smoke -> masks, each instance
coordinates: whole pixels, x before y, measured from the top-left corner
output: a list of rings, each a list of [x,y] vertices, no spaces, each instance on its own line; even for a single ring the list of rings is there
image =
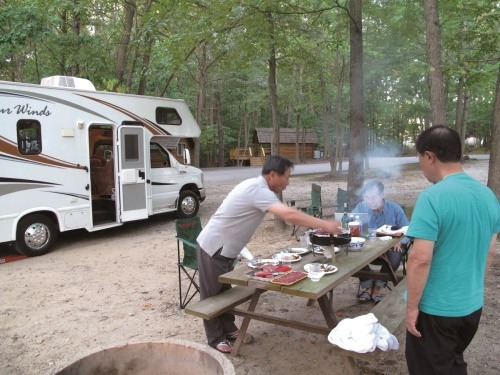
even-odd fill
[[[367,151],[367,156],[369,159],[369,164],[370,178],[376,178],[381,179],[399,177],[402,171],[402,165],[397,160],[401,155],[400,145],[393,141],[386,141],[382,144],[370,145]]]

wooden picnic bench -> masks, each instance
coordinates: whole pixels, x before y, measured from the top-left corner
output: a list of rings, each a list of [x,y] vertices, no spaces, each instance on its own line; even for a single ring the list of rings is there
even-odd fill
[[[407,287],[407,280],[405,278],[397,284],[388,295],[385,296],[371,311],[376,317],[379,323],[383,326],[392,334],[400,328],[405,319],[406,303],[404,300],[404,293]],[[359,353],[342,349],[338,346],[334,346],[334,351],[344,357],[344,363],[350,365],[346,365],[347,374],[357,374],[356,366],[353,359],[359,359],[367,361],[375,361],[382,352],[380,349],[376,348],[374,352],[364,353]]]
[[[234,307],[239,305],[245,302],[251,298],[256,288],[241,286],[235,286],[217,295],[195,303],[191,303],[190,306],[185,308],[185,313],[207,320],[209,320],[230,310]]]

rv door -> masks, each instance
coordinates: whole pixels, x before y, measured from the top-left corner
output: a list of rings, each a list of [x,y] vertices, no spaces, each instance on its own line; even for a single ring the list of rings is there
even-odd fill
[[[146,179],[144,136],[144,129],[140,126],[123,125],[118,128],[120,177],[119,187],[120,191],[120,210],[122,222],[148,218]]]

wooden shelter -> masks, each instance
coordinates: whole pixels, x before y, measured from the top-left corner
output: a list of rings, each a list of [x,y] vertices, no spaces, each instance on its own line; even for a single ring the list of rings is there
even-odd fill
[[[318,138],[316,132],[311,129],[301,129],[299,132],[299,154],[304,160],[313,159],[314,151],[318,144]],[[279,156],[280,155],[291,160],[295,160],[296,139],[297,137],[295,128],[280,128]],[[256,147],[260,155],[263,152],[269,156],[271,147],[273,128],[255,128],[253,139],[254,147]]]
[[[150,142],[155,142],[159,144],[166,149],[171,152],[171,153],[180,163],[184,163],[184,150],[188,149],[191,155],[193,155],[194,149],[194,142],[192,138],[184,138],[171,136],[167,137],[162,136],[160,137],[153,137]]]

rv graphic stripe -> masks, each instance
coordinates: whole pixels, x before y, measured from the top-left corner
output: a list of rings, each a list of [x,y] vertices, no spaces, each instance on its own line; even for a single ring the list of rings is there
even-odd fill
[[[65,195],[74,197],[85,200],[89,200],[89,197],[85,195],[73,193],[56,192],[54,191],[45,191],[47,192],[57,194]]]
[[[22,191],[27,190],[49,187],[59,185],[61,184],[55,184],[48,182],[38,181],[34,180],[18,179],[12,178],[0,177],[0,196]]]
[[[30,96],[25,95],[23,91],[17,90],[9,90],[1,93],[13,94],[12,95],[24,96],[28,98],[60,104],[74,108],[104,119],[114,124],[114,121],[101,114],[91,110],[87,108],[68,101],[51,96],[43,94],[32,93]]]
[[[12,142],[7,139],[0,136],[0,152],[13,157],[17,159],[28,160],[45,164],[52,166],[80,169],[85,169],[85,167],[80,165],[67,162],[60,159],[54,158],[43,154],[31,155],[24,155],[20,154],[16,143]]]
[[[9,97],[27,98],[28,99],[38,100],[46,102],[53,103],[52,101],[39,98],[19,92],[14,92],[16,90],[13,90],[13,92],[3,91],[0,91],[0,96]]]
[[[9,160],[7,161],[12,161],[20,163],[25,163],[30,164],[47,166],[47,165],[43,163],[35,162],[28,160],[21,159],[19,158],[13,157],[9,155],[0,154],[0,159]],[[61,168],[62,167],[50,166],[51,167],[57,168]]]
[[[147,129],[154,135],[172,135],[163,129],[159,126],[152,122],[146,119],[139,117],[135,114],[123,108],[111,103],[104,101],[103,100],[80,94],[80,96],[90,99],[110,107],[116,110],[125,114],[135,120],[144,124]]]
[[[155,182],[151,182],[151,185],[157,185],[161,186],[176,185],[176,183],[167,183]]]
[[[62,184],[60,184],[42,181],[32,180],[24,179],[10,178],[4,177],[0,177],[0,183],[14,182],[19,183],[32,183],[48,185],[53,186],[58,186]]]

